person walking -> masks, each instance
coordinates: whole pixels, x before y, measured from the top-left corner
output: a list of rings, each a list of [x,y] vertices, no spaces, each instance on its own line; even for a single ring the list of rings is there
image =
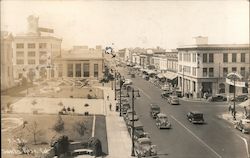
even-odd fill
[[[109,102],[109,95],[107,95],[107,99]]]
[[[111,112],[112,110],[112,106],[111,102],[109,106],[110,110]]]

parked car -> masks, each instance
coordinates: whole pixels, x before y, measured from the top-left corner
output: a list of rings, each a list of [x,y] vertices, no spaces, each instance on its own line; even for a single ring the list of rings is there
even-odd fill
[[[134,121],[134,122],[139,120],[139,117],[136,115],[134,115],[134,119],[132,119],[133,116],[132,115],[128,115],[128,116],[125,121],[127,125],[127,126],[131,126],[132,125],[132,121]]]
[[[169,104],[174,105],[178,105],[179,103],[179,98],[175,95],[170,95],[168,100],[169,102]]]
[[[160,158],[157,155],[156,145],[152,145],[152,143],[150,139],[148,138],[140,138],[135,141],[134,150],[136,158],[137,157],[145,157],[156,158]]]
[[[126,103],[124,104],[122,104],[121,109],[122,114],[126,114],[129,108],[130,108],[130,104]]]
[[[204,122],[203,113],[195,111],[191,111],[193,112],[188,112],[187,117],[188,120],[193,123],[198,123],[203,124]]]
[[[135,121],[134,124],[134,139],[136,140],[140,138],[150,138],[149,135],[150,134],[144,131],[142,123],[138,120],[139,121]],[[129,132],[131,136],[132,134],[132,126],[128,126]]]
[[[156,125],[159,129],[166,128],[168,129],[171,128],[171,125],[169,121],[168,122],[168,118],[166,114],[160,113],[158,115],[157,113],[156,121]]]
[[[133,115],[136,115],[136,111],[133,112],[132,110],[133,109],[128,109],[126,112],[125,116],[124,114],[124,119],[127,120],[130,116],[131,118],[133,113],[135,114]]]
[[[208,101],[215,102],[220,102],[227,101],[227,97],[226,96],[217,94],[217,95],[212,96],[208,98]]]
[[[150,106],[150,115],[154,118],[156,118],[157,114],[161,113],[160,112],[160,108],[157,104],[151,103]]]
[[[250,120],[248,119],[241,119],[240,121],[236,122],[235,127],[235,128],[239,130],[243,133],[249,133],[250,131]]]
[[[132,85],[132,80],[130,79],[125,79],[123,86],[124,85]]]
[[[235,97],[235,101],[238,102],[243,102],[247,100],[248,100],[248,95],[242,94],[244,95],[239,95]],[[232,97],[231,96],[230,101],[234,101],[234,97]]]

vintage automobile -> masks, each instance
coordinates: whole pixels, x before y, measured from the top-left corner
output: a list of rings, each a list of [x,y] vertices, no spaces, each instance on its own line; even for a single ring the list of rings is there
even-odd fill
[[[157,104],[151,103],[150,106],[150,115],[154,118],[156,118],[157,114],[161,113],[160,112],[160,108]]]
[[[122,114],[126,114],[128,109],[130,108],[130,104],[126,103],[124,104],[122,104],[121,109]]]
[[[171,124],[168,120],[168,118],[166,114],[160,113],[158,115],[157,113],[156,121],[156,125],[159,129],[166,128],[168,129],[171,128]]]
[[[148,138],[140,138],[135,141],[134,149],[135,155],[135,156],[139,157],[156,158],[160,158],[157,156],[156,145],[152,145],[152,143],[150,139]]]
[[[208,101],[213,102],[220,102],[227,101],[227,97],[219,94],[212,96],[208,98]]]
[[[142,123],[138,120],[139,121],[135,121],[134,124],[134,139],[136,140],[140,138],[144,138],[145,137],[150,138],[148,133],[147,133],[144,131]],[[132,123],[131,126],[128,126],[128,129],[131,136],[132,136],[132,131],[133,127],[132,129]]]
[[[125,81],[123,85],[132,85],[132,83],[133,83],[131,79],[125,79]]]
[[[133,114],[129,115],[128,116],[125,120],[127,126],[131,126],[132,125],[132,121],[134,121],[134,122],[139,120],[139,117],[136,115],[134,115],[134,119],[132,118],[133,116],[131,115]]]
[[[127,120],[131,115],[132,117],[133,112],[132,109],[129,108],[126,112],[126,114],[124,114],[124,119]],[[134,111],[134,115],[136,115],[136,111]]]
[[[170,95],[168,99],[169,104],[174,105],[178,105],[179,103],[179,98],[175,95]]]
[[[247,100],[248,100],[248,95],[242,94],[244,95],[239,95],[235,97],[235,101],[238,102],[243,102]],[[234,97],[232,97],[231,96],[230,101],[234,101]]]
[[[161,93],[161,97],[165,99],[168,99],[172,93],[171,91],[164,91]]]
[[[249,133],[250,131],[250,120],[248,119],[241,119],[240,121],[236,122],[235,127],[235,128],[239,130],[243,133]]]
[[[193,112],[188,112],[187,117],[187,118],[190,122],[195,123],[203,124],[204,122],[203,113],[196,111],[191,111]]]

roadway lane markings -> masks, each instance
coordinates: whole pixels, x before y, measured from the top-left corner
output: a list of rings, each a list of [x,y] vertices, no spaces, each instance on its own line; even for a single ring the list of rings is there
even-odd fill
[[[246,158],[250,158],[250,154],[249,153],[247,139],[243,137],[241,137],[241,136],[237,134],[237,136],[241,138],[244,142],[246,147],[247,156],[249,156]]]
[[[222,156],[221,156],[213,149],[208,145],[201,139],[197,136],[189,129],[174,117],[175,116],[170,115],[172,118],[184,128],[192,135],[205,146],[217,156],[217,157],[222,158]]]

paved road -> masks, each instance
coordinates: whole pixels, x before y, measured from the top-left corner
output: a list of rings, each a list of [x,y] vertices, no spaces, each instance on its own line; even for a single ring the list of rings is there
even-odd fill
[[[180,101],[181,105],[173,106],[175,105],[169,105],[165,100],[160,97],[161,90],[157,88],[152,84],[144,80],[140,77],[137,76],[133,81],[134,86],[142,92],[141,98],[137,98],[135,102],[135,109],[139,116],[141,121],[144,125],[144,129],[151,134],[151,138],[154,144],[158,146],[160,157],[183,158],[246,158],[247,156],[246,145],[244,140],[249,139],[249,135],[244,135],[232,128],[233,126],[218,117],[219,114],[227,109],[227,106],[216,103],[199,103]],[[167,114],[172,125],[172,129],[168,130],[160,130],[154,125],[155,121],[149,116],[149,104],[153,102],[159,104],[161,111]],[[194,125],[187,121],[186,114],[189,110],[203,111],[206,124],[203,125]],[[121,73],[127,77],[126,73]]]

